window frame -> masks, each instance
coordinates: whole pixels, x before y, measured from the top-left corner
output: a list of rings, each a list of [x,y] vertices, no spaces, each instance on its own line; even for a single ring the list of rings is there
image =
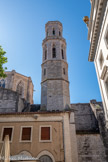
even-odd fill
[[[108,50],[108,39],[107,41],[108,37],[107,39],[108,35],[108,23],[107,25],[104,37],[105,44]]]
[[[20,138],[19,142],[32,142],[33,129],[33,126],[21,126],[20,131]],[[31,128],[31,131],[30,140],[22,140],[22,132],[23,128]]]
[[[11,143],[12,143],[13,139],[14,127],[15,126],[4,126],[2,127],[1,138],[0,143],[1,143],[5,142],[1,139],[3,139],[4,129],[7,128],[12,128],[11,140],[8,141]]]
[[[102,50],[101,49],[99,56],[99,63],[100,69],[102,69],[104,62],[104,58]],[[102,59],[101,60],[101,58],[102,58]]]
[[[50,125],[41,125],[39,128],[39,142],[47,143],[48,142],[52,142],[52,126]],[[49,127],[50,129],[50,140],[41,140],[41,128],[43,127]]]
[[[108,100],[108,89],[106,84],[106,80],[108,82],[108,74],[106,74],[104,81],[105,90],[107,98]],[[107,83],[107,84],[108,84],[108,83]]]

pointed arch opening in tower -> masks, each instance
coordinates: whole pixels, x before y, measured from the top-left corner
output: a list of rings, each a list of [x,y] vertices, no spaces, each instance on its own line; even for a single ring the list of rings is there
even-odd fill
[[[2,79],[0,81],[0,87],[5,88],[5,81],[6,80]]]
[[[46,74],[46,68],[44,68],[44,77]]]
[[[65,68],[63,68],[63,73],[65,76],[66,73]]]
[[[45,61],[47,58],[47,49],[45,49]]]
[[[61,32],[59,30],[59,36],[61,36]]]
[[[53,45],[52,52],[52,57],[55,58],[56,58],[56,49],[55,45]]]
[[[54,36],[55,34],[55,29],[53,27],[53,31],[52,32]]]
[[[17,85],[17,86],[16,90],[21,97],[23,97],[24,91],[24,84],[21,80]]]
[[[64,59],[64,50],[62,48],[61,51],[62,59]]]

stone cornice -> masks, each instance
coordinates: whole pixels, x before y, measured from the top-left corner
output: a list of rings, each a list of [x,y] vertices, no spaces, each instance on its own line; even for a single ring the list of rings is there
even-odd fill
[[[60,80],[65,81],[68,83],[69,83],[69,81],[65,79],[61,78],[55,78],[57,79],[53,78],[48,78],[46,79],[41,82],[41,84],[47,81],[48,80],[58,80],[56,81]]]
[[[93,15],[95,3],[95,1],[93,0],[91,6],[91,10],[89,22],[88,35],[88,41],[90,39],[90,35],[93,22]]]
[[[60,40],[64,42],[66,45],[66,40],[62,37],[53,36],[49,36],[43,40],[42,45],[47,41],[50,40],[59,40],[60,42]]]
[[[45,64],[50,61],[51,63],[51,61],[55,62],[53,61],[64,62],[66,65],[67,63],[67,67],[68,65],[67,61],[60,59],[62,60],[58,59],[60,60],[52,59],[51,59],[44,61],[41,65],[41,67]]]
[[[59,21],[49,21],[45,24],[45,28],[48,26],[46,25],[53,24],[59,24],[62,28],[62,23]]]
[[[92,31],[91,42],[89,54],[89,56],[88,60],[90,61],[94,61],[95,51],[96,45],[97,33],[100,31],[98,31],[100,19],[103,5],[104,0],[99,0],[97,3],[97,7],[95,19],[93,29]],[[92,19],[93,15],[93,11],[90,12],[92,12],[90,18],[89,30],[88,34],[88,38],[90,39],[91,29],[93,21]]]

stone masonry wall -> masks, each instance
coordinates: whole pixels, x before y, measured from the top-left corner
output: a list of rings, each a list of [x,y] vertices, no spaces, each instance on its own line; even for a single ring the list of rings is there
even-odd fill
[[[77,134],[77,142],[78,152],[78,156],[79,162],[106,162],[105,155],[105,150],[101,139],[99,134]]]
[[[17,111],[21,112],[24,107],[24,103],[22,99],[20,98],[19,97],[18,93],[8,89],[0,88],[0,113],[11,112],[17,112]]]
[[[98,123],[96,118],[93,112],[89,103],[84,103],[86,104],[80,103],[76,104],[71,104],[71,106],[75,111],[75,116],[76,130],[79,131],[93,131],[91,132],[96,131],[94,132],[98,131]]]
[[[77,104],[72,104],[71,107],[73,110],[74,108],[75,116],[76,134],[77,138],[77,142],[78,156],[79,162],[106,162],[105,148],[101,136],[99,132],[99,129],[98,122],[91,107],[89,103],[83,104],[84,103],[79,103]]]

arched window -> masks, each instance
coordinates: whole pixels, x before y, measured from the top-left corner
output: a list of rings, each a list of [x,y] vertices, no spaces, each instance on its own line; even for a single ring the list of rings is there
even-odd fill
[[[52,33],[53,33],[54,36],[55,34],[55,30],[54,28]]]
[[[44,70],[44,77],[46,74],[46,67]]]
[[[45,49],[45,61],[47,58],[47,49]]]
[[[64,76],[66,73],[65,72],[65,68],[63,68],[63,72]]]
[[[46,36],[50,35],[49,34],[48,31],[47,29]]]
[[[38,159],[42,162],[53,162],[51,158],[47,155],[44,155],[42,156]]]
[[[0,87],[6,88],[5,87],[5,81],[6,80],[2,79],[0,81]]]
[[[55,58],[56,58],[56,51],[55,44],[52,49],[52,57]]]
[[[19,95],[23,96],[24,87],[24,83],[23,85],[22,81],[20,81],[17,86],[16,91],[17,91]]]
[[[61,32],[59,30],[59,36],[61,36]]]
[[[64,59],[64,52],[62,48],[61,51],[62,59]]]

